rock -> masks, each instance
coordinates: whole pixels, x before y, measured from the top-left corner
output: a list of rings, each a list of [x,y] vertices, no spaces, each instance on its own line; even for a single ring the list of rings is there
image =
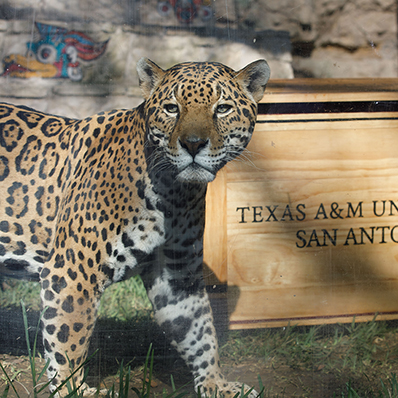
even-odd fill
[[[326,33],[319,38],[316,43],[318,47],[329,45],[333,45],[351,50],[355,50],[361,48],[365,48],[369,46],[376,46],[388,40],[391,40],[390,34],[392,25],[394,26],[396,18],[392,13],[380,11],[367,12],[363,10],[353,9],[347,6],[348,9],[346,14],[342,14],[335,22]],[[354,20],[351,16],[355,13]]]
[[[282,29],[290,32],[294,57],[293,62],[295,76],[316,77],[397,77],[398,73],[396,58],[398,58],[397,27],[397,4],[395,0],[352,0],[348,2],[344,0],[253,0],[246,3],[245,7],[240,7],[239,15],[242,23],[258,29]],[[337,69],[330,66],[336,63],[340,64]],[[388,53],[387,49],[393,53]]]
[[[293,61],[296,68],[304,75],[319,78],[359,78],[383,76],[396,76],[398,68],[397,59],[394,57],[395,47],[390,49],[388,45],[384,45],[379,48],[371,48],[361,49],[353,53],[348,52],[341,48],[333,47],[318,48],[314,50],[310,58],[294,57]]]

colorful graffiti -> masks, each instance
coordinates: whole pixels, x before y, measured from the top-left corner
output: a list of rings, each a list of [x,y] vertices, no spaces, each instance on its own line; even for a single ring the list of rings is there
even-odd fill
[[[199,18],[203,21],[207,21],[211,19],[213,14],[210,4],[210,0],[169,0],[165,1],[160,1],[158,4],[158,12],[163,16],[167,16],[171,14],[173,10],[175,15],[180,23],[189,24],[193,22],[195,18]]]
[[[84,33],[41,23],[35,23],[40,35],[39,41],[27,42],[27,55],[13,54],[7,56],[3,59],[4,71],[2,75],[6,76],[24,78],[36,77],[51,78],[67,78],[74,81],[80,81],[83,77],[83,71],[78,60],[89,61],[95,60],[105,52],[108,41],[100,42],[96,42]]]

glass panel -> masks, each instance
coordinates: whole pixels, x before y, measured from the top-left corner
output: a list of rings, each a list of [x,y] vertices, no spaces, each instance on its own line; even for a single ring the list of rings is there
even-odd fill
[[[0,102],[0,148],[0,395],[5,396],[32,396],[35,383],[43,396],[48,396],[47,372],[56,387],[76,368],[74,381],[107,391],[113,386],[120,396],[156,396],[179,388],[192,395],[198,386],[210,396],[216,389],[231,397],[241,392],[241,382],[266,396],[396,396],[398,364],[396,358],[398,226],[397,170],[398,88],[397,1],[391,0],[100,0],[5,0],[0,3]],[[31,366],[25,332],[29,334],[31,357],[37,341],[36,371]],[[218,337],[224,379],[219,368],[215,330]],[[87,380],[81,367],[88,351],[89,363]],[[171,69],[180,62],[210,63]],[[21,299],[28,308],[24,317]],[[206,223],[203,227],[206,196]]]

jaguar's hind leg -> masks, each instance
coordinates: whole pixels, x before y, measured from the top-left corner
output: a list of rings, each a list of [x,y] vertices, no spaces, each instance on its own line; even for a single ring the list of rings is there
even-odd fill
[[[45,267],[42,272],[42,298],[43,308],[47,307],[42,319],[43,337],[45,352],[45,358],[50,361],[47,371],[48,376],[51,381],[50,390],[54,391],[75,372],[73,376],[73,383],[82,389],[87,389],[87,385],[82,383],[84,368],[77,370],[84,362],[87,356],[88,348],[93,329],[95,324],[100,297],[100,293],[94,289],[88,291],[77,280],[73,272],[65,273],[60,277]],[[67,387],[63,386],[58,393],[61,397],[67,394]],[[71,378],[69,382],[72,387]]]

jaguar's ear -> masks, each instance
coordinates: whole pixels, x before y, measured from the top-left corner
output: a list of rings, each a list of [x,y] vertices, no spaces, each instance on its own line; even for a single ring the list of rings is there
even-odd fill
[[[257,103],[262,99],[265,89],[267,83],[270,77],[270,69],[267,62],[262,59],[249,64],[244,68],[237,72],[236,78],[239,80],[244,87],[254,99]]]
[[[145,100],[149,98],[153,91],[157,86],[160,82],[165,72],[165,71],[150,60],[146,58],[141,58],[137,64],[137,70],[139,78],[139,82],[142,93]]]

